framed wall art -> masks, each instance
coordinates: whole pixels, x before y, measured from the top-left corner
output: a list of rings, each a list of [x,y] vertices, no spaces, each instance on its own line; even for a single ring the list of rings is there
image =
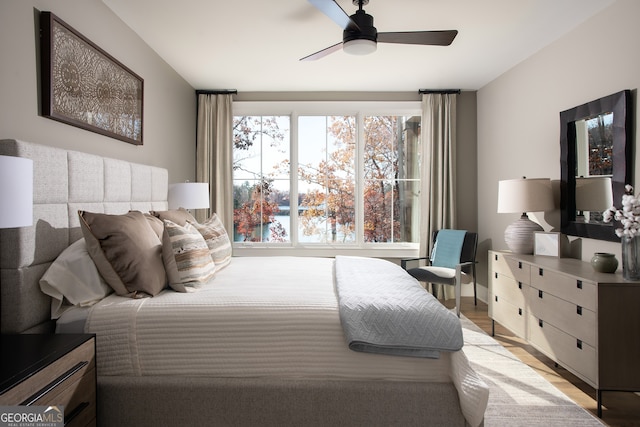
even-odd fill
[[[40,12],[41,43],[41,78],[42,116],[137,145],[143,145],[143,79],[50,12]]]
[[[540,255],[556,257],[560,257],[564,256],[568,248],[567,246],[568,242],[566,236],[559,232],[534,232],[534,255]]]

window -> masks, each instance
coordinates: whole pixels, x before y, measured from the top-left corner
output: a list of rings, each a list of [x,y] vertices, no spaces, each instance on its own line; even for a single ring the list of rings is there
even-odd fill
[[[290,242],[289,200],[290,192],[289,164],[290,158],[290,116],[236,116],[233,123],[234,131],[233,135],[234,147],[233,151],[234,241],[269,242]]]
[[[357,242],[356,233],[356,175],[355,160],[356,156],[355,125],[355,116],[299,116],[298,121],[298,171],[297,175],[298,191],[298,241],[309,243],[352,244]]]
[[[420,206],[418,194],[420,188],[419,147],[420,115],[408,117],[398,116],[365,116],[364,121],[364,228],[364,242],[418,242]]]
[[[335,248],[355,250],[370,249],[416,248],[419,238],[418,233],[420,213],[419,193],[420,103],[367,104],[259,103],[236,102],[234,106],[233,188],[234,192],[234,228],[233,239],[236,247],[272,247],[304,249]]]

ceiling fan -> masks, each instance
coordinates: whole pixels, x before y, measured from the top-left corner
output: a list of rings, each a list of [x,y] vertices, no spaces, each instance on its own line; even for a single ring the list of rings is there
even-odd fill
[[[318,60],[342,48],[346,53],[357,55],[364,55],[374,52],[377,47],[377,42],[405,44],[432,45],[448,46],[452,43],[458,32],[457,30],[402,32],[378,32],[373,25],[373,17],[363,10],[363,6],[368,4],[370,0],[352,0],[353,4],[358,6],[356,13],[350,16],[333,0],[307,0],[314,6],[326,15],[343,29],[343,41],[300,59],[302,61]]]

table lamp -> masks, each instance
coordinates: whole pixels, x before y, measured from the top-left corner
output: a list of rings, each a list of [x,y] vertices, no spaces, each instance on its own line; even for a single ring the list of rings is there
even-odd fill
[[[208,183],[190,182],[186,182],[182,183],[177,183],[169,185],[168,194],[168,205],[169,209],[183,208],[188,210],[191,209],[206,209],[210,207],[209,187]]]
[[[534,232],[544,230],[541,226],[528,218],[527,212],[542,212],[554,209],[553,193],[550,179],[546,178],[530,179],[516,179],[499,181],[498,202],[498,213],[522,213],[521,217],[505,229],[505,241],[508,247],[512,252],[522,254],[532,254],[534,247]]]
[[[584,212],[596,212],[601,213],[613,205],[613,200],[612,181],[610,176],[589,176],[576,178],[575,198],[577,214],[576,221],[580,222],[585,221]]]
[[[0,228],[10,228],[31,226],[33,223],[33,160],[26,158],[0,155]]]

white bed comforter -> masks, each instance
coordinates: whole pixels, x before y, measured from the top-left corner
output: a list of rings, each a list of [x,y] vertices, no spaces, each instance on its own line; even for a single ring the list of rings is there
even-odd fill
[[[229,266],[219,272],[209,285],[197,292],[185,294],[167,290],[152,298],[132,299],[111,295],[94,306],[90,312],[85,328],[86,332],[97,334],[97,357],[98,375],[144,376],[163,375],[236,377],[275,377],[279,378],[389,380],[438,382],[453,382],[459,393],[463,412],[470,425],[478,425],[484,416],[489,389],[471,368],[463,352],[445,353],[438,359],[389,356],[349,351],[340,321],[334,281],[334,260],[326,258],[282,257],[235,257]]]

